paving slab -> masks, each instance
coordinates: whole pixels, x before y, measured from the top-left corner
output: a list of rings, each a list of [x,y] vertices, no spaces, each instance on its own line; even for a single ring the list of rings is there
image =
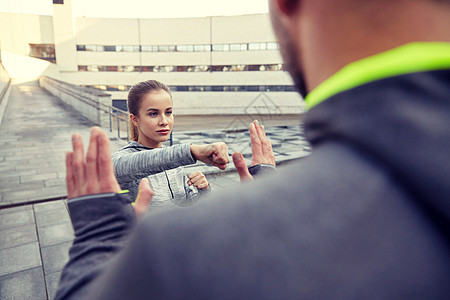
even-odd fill
[[[29,224],[34,224],[35,220],[34,217],[34,213],[31,207],[27,207],[23,209],[13,209],[15,210],[9,209],[5,210],[1,216],[0,221],[0,229],[2,230]]]
[[[61,271],[50,274],[46,274],[45,276],[47,291],[48,299],[54,299],[54,298],[56,295],[56,293],[58,285],[61,275],[62,272]]]
[[[69,250],[73,242],[66,242],[63,243],[46,247],[42,247],[41,251],[42,253],[42,257],[44,270],[44,274],[49,274],[62,271],[64,266],[69,259]]]
[[[0,277],[0,299],[4,300],[15,299],[26,300],[47,299],[47,293],[45,283],[44,275],[42,269],[40,267]]]
[[[74,233],[72,225],[68,220],[68,222],[62,223],[46,226],[38,227],[38,234],[41,247],[45,247],[59,244],[72,241],[74,237]]]
[[[21,245],[36,242],[38,242],[37,234],[35,224],[28,224],[30,225],[18,226],[2,230],[0,230],[0,250],[8,248],[12,248]]]
[[[26,244],[10,248],[0,250],[0,276],[18,272],[41,266],[42,264],[40,256],[39,242],[34,242],[32,243]]]

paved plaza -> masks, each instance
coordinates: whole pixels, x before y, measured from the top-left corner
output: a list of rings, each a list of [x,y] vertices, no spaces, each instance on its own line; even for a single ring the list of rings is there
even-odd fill
[[[62,269],[68,258],[68,251],[74,238],[66,203],[65,170],[65,153],[71,149],[71,134],[78,131],[87,145],[91,123],[75,112],[64,106],[59,100],[37,86],[31,84],[13,87],[0,127],[0,299],[53,299]],[[265,116],[246,115],[240,116],[176,117],[173,138],[173,143],[196,143],[200,144],[222,141],[228,144],[230,154],[235,151],[241,151],[249,163],[251,156],[250,141],[247,128],[250,121],[255,118],[265,125],[267,134],[272,141],[277,163],[280,167],[309,154],[311,150],[308,144],[303,140],[299,116]],[[204,172],[216,193],[240,182],[232,164],[224,171],[198,163],[188,167],[188,172],[200,170]],[[113,131],[110,135],[112,152],[120,149],[127,141],[115,138]]]

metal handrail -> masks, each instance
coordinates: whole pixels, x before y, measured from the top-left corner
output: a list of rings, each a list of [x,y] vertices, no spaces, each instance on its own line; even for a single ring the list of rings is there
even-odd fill
[[[66,82],[62,82],[46,76],[43,77],[47,83],[47,84],[68,95],[98,110],[99,111],[103,111],[109,115],[109,130],[112,134],[114,125],[114,119],[117,126],[117,138],[122,140],[121,133],[121,128],[120,123],[123,121],[126,125],[126,140],[129,141],[130,137],[129,131],[130,131],[128,119],[130,114],[127,111],[108,105],[101,103],[90,98],[75,92],[75,91],[67,86],[74,86],[74,88],[79,88],[79,87]],[[173,141],[172,132],[171,132],[169,140],[171,146],[173,145]]]
[[[88,97],[82,95],[75,92],[71,89],[66,86],[67,83],[61,83],[57,81],[47,77],[46,80],[49,85],[74,98],[94,108],[99,111],[104,111],[102,112],[108,113],[110,122],[109,123],[109,131],[113,132],[114,123],[114,118],[117,124],[117,138],[122,139],[121,135],[121,131],[120,122],[122,121],[126,123],[126,131],[127,133],[126,138],[129,142],[129,133],[128,116],[128,112],[112,106],[100,103]]]

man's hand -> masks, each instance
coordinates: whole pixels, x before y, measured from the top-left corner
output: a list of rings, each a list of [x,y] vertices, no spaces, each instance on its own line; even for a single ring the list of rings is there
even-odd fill
[[[135,201],[133,206],[137,218],[140,218],[147,210],[150,204],[152,198],[154,194],[153,190],[151,189],[149,180],[147,178],[143,178],[140,182],[138,189],[138,193]]]
[[[249,129],[251,141],[252,153],[252,161],[251,166],[262,164],[269,164],[274,166],[276,165],[275,158],[270,140],[267,139],[263,125],[259,125],[259,122],[255,120],[250,124]],[[252,180],[253,178],[250,173],[246,164],[244,158],[240,152],[234,152],[232,158],[235,166],[240,177],[241,182]]]
[[[86,155],[86,159],[84,159],[83,145],[81,136],[77,134],[72,135],[73,152],[66,153],[66,181],[68,193],[68,198],[72,198],[86,195],[104,193],[119,193],[121,189],[114,174],[111,158],[108,138],[105,132],[97,127],[92,127],[88,150]]]
[[[207,189],[209,185],[205,175],[200,171],[193,173],[188,176],[189,178],[188,184],[191,185],[193,185],[199,189]]]
[[[190,145],[191,152],[195,159],[199,160],[209,165],[215,166],[222,170],[226,170],[226,166],[230,161],[226,144],[222,142],[217,143],[201,145]]]

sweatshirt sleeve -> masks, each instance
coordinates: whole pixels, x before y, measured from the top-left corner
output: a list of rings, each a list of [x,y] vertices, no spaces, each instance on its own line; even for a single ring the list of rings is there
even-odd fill
[[[86,294],[93,281],[99,276],[112,257],[122,248],[125,237],[133,226],[135,218],[134,212],[130,204],[130,200],[127,194],[98,194],[69,199],[68,206],[72,223],[75,233],[75,238],[69,253],[70,257],[62,272],[58,288],[55,299],[86,299]]]
[[[182,144],[164,148],[156,149],[145,151],[131,152],[127,152],[123,150],[117,152],[112,155],[112,158],[115,174],[120,185],[122,185],[148,176],[154,174],[181,166],[188,165],[196,163],[196,161],[192,156],[190,149],[190,144]]]
[[[188,175],[184,173],[184,186],[186,198],[181,202],[175,203],[179,206],[181,206],[185,207],[190,206],[194,204],[200,199],[206,196],[211,190],[211,186],[212,185],[208,184],[208,188],[204,189],[199,189],[193,185],[189,185],[188,183],[189,179]]]

